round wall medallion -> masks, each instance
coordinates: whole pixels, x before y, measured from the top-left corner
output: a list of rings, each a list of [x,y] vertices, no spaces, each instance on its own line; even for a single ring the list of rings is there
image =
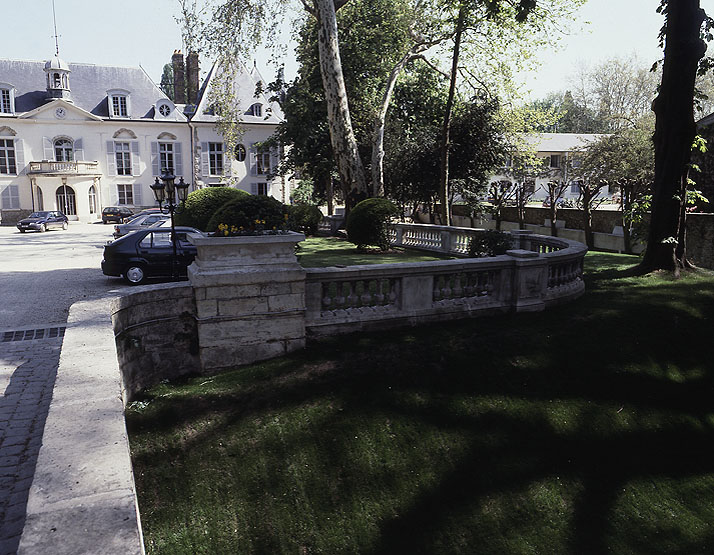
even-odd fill
[[[67,114],[66,109],[62,107],[58,107],[55,111],[55,116],[59,119],[63,119],[65,118]]]

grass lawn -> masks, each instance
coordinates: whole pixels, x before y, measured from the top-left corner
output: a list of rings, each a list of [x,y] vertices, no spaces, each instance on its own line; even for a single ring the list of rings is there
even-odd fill
[[[304,352],[211,377],[156,387],[126,412],[146,545],[149,553],[182,554],[206,553],[563,554],[600,553],[685,554],[714,552],[714,412],[714,366],[712,362],[714,274],[690,275],[676,282],[664,275],[629,278],[626,269],[637,260],[631,256],[590,253],[586,259],[587,292],[579,301],[541,313],[498,316],[389,332],[344,336],[312,345]]]
[[[393,248],[389,253],[362,253],[358,252],[355,245],[345,240],[334,237],[310,237],[299,244],[297,255],[299,263],[304,267],[349,266],[353,265],[416,262],[450,259],[455,257],[411,249]]]

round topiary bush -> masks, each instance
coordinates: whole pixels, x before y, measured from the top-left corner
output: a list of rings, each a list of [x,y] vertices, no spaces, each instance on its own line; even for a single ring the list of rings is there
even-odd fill
[[[289,207],[289,227],[291,230],[301,232],[307,235],[316,235],[317,233],[319,224],[323,217],[322,213],[317,206],[305,204],[298,204]]]
[[[207,227],[211,218],[216,211],[231,201],[248,196],[250,194],[242,190],[229,187],[209,187],[194,191],[189,194],[181,211],[176,214],[176,225],[188,226],[195,227],[203,231],[207,231]]]
[[[360,250],[370,246],[376,246],[385,251],[389,249],[389,241],[388,232],[390,219],[398,214],[398,208],[389,200],[382,198],[371,198],[359,202],[351,211],[347,220],[347,230],[348,240],[356,245]]]
[[[281,230],[285,224],[286,207],[274,198],[261,195],[245,195],[230,202],[215,212],[208,223],[206,231],[215,232],[222,223],[230,228],[235,227],[238,231]]]

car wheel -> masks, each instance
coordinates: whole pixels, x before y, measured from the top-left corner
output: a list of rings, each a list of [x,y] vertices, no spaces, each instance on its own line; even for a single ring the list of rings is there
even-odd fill
[[[25,233],[26,230],[24,229],[19,229],[20,233]]]
[[[45,224],[41,224],[39,227],[39,232],[45,232],[46,230],[47,229]]]
[[[67,230],[68,228],[68,222],[63,222],[62,227],[63,230]]]
[[[127,282],[132,285],[138,285],[144,283],[146,279],[145,268],[139,264],[128,266],[124,273],[124,277]]]

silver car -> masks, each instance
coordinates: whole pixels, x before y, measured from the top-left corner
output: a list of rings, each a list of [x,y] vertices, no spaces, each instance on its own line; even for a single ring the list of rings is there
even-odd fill
[[[167,220],[170,216],[162,214],[149,214],[132,219],[131,221],[124,224],[115,225],[113,234],[114,238],[118,238],[136,230],[145,229],[158,224],[164,220]]]

